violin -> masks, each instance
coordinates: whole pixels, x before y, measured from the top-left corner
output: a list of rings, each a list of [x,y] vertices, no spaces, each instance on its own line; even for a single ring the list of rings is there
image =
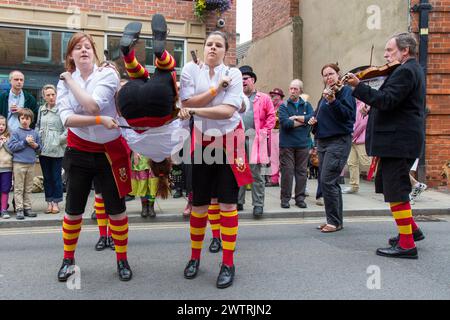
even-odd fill
[[[391,74],[395,69],[401,65],[401,63],[397,61],[393,61],[393,62],[385,64],[385,65],[377,67],[375,66],[371,66],[367,68],[355,73],[355,76],[360,80],[365,80],[383,76],[387,76]],[[343,82],[346,83],[349,77],[347,72],[342,79]]]

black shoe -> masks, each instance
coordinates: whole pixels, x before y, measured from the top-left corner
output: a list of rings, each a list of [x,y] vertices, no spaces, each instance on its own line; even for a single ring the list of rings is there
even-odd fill
[[[173,198],[180,198],[184,195],[183,194],[181,189],[176,189],[175,193],[173,194]]]
[[[112,250],[115,251],[115,246],[114,241],[112,237],[113,236],[108,236],[106,241],[107,247],[108,247]]]
[[[425,239],[425,237],[421,230],[418,227],[413,233],[413,238],[415,242],[420,241]],[[399,236],[397,236],[389,239],[388,243],[392,246],[396,246],[398,244],[399,240]]]
[[[305,202],[303,201],[299,201],[298,203],[297,201],[295,205],[300,208],[307,208],[307,206]]]
[[[253,215],[256,217],[261,217],[263,214],[263,207],[259,206],[255,206],[253,209]]]
[[[159,14],[156,14],[152,17],[151,26],[153,38],[153,49],[156,56],[156,57],[161,58],[161,57],[165,50],[166,41],[167,33],[167,26],[166,21],[163,15]]]
[[[398,245],[394,247],[384,248],[380,248],[376,250],[376,254],[382,256],[396,258],[397,258],[418,259],[418,255],[417,248],[408,249],[404,249],[398,246]]]
[[[119,260],[117,263],[119,278],[122,281],[127,281],[131,280],[132,276],[132,272],[127,260]]]
[[[281,202],[281,208],[288,209],[286,208],[290,208],[290,206],[289,202]]]
[[[130,22],[125,28],[123,34],[120,41],[120,49],[122,52],[124,56],[128,55],[132,46],[138,41],[142,27],[142,23],[138,22]]]
[[[31,209],[24,209],[23,212],[24,212],[24,216],[27,217],[37,217],[37,214],[31,211]]]
[[[69,277],[75,273],[73,266],[75,265],[75,260],[73,259],[63,259],[62,266],[61,266],[59,271],[58,272],[58,280],[61,282],[66,282]]]
[[[149,202],[147,201],[145,202],[141,202],[142,208],[141,213],[141,217],[145,218],[149,216],[148,208],[149,206]]]
[[[126,202],[131,201],[135,199],[135,196],[131,195],[127,195],[126,194],[125,199]]]
[[[209,251],[212,253],[216,253],[220,251],[222,247],[221,244],[221,239],[219,238],[212,238],[211,241],[211,243],[209,247]]]
[[[221,269],[219,275],[217,279],[217,288],[226,288],[232,285],[234,279],[235,271],[235,267],[234,265],[230,267],[222,264]]]
[[[16,219],[19,220],[23,220],[25,219],[23,210],[17,210],[16,215]]]
[[[200,261],[201,260],[190,260],[186,266],[184,270],[184,277],[187,279],[194,279],[197,275],[199,269]]]
[[[267,182],[265,183],[265,187],[279,187],[279,183]]]
[[[101,251],[107,248],[108,247],[107,238],[106,236],[100,236],[100,237],[96,245],[95,246],[95,250],[97,251]]]
[[[243,204],[237,204],[237,211],[243,211],[244,209],[244,208]]]
[[[94,220],[98,219],[97,218],[96,213],[96,211],[94,210],[91,215],[91,219]]]
[[[156,213],[154,209],[154,202],[150,202],[148,205],[147,210],[148,216],[152,218],[155,217],[156,217]]]

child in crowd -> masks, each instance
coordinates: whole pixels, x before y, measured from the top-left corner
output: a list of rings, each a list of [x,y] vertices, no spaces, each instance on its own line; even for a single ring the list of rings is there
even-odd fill
[[[0,116],[0,179],[1,205],[1,209],[0,213],[1,217],[8,220],[10,216],[7,211],[8,203],[8,198],[9,194],[12,184],[12,172],[13,168],[12,159],[12,155],[7,148],[7,142],[9,141],[10,135],[8,131],[6,118],[4,116]]]
[[[33,122],[34,116],[33,112],[26,107],[19,112],[19,121],[20,125],[18,129],[12,132],[10,141],[6,144],[13,155],[14,192],[14,199],[16,206],[16,220],[22,220],[26,217],[36,217],[36,213],[31,213],[31,200],[30,195],[32,191],[33,184],[34,168],[36,160],[36,155],[40,153],[41,149],[40,139],[37,132],[30,128],[30,124]]]
[[[150,160],[146,157],[135,152],[133,152],[132,161],[132,190],[131,195],[138,196],[140,197],[142,206],[141,217],[155,217],[156,215],[154,208],[155,199],[158,191],[159,183],[159,178],[154,175],[150,167]]]

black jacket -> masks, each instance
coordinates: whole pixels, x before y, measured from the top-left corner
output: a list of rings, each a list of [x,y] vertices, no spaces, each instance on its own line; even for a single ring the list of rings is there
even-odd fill
[[[355,88],[353,95],[360,100],[371,106],[366,132],[366,150],[368,155],[372,156],[415,159],[420,157],[424,146],[424,119],[425,109],[424,105],[426,90],[423,70],[415,59],[410,59],[396,69],[385,81],[378,91],[362,83]]]

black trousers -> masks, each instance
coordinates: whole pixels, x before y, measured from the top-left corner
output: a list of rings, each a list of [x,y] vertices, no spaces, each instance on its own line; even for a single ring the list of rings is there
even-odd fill
[[[343,204],[341,188],[339,184],[340,175],[347,161],[351,148],[352,136],[350,135],[322,139],[318,139],[319,169],[320,176],[319,176],[325,207],[327,223],[335,226],[339,226],[343,225]]]

